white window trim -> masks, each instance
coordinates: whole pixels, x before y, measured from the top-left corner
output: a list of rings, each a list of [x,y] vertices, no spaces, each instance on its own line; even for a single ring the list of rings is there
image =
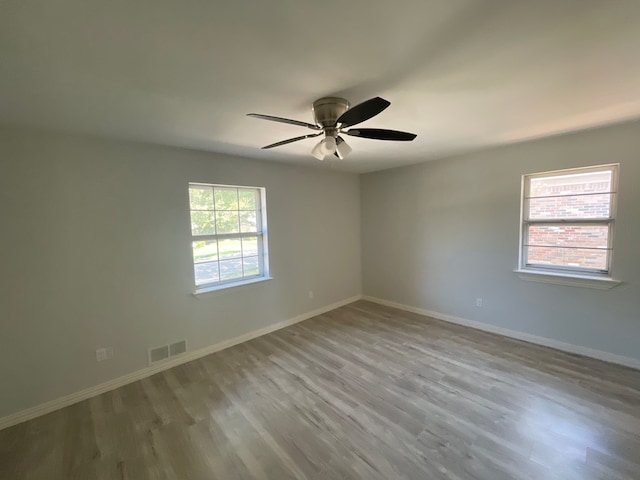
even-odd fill
[[[606,290],[613,288],[622,283],[621,281],[608,276],[598,276],[576,275],[565,273],[551,273],[547,271],[537,271],[530,269],[516,269],[514,271],[520,279],[534,282],[555,284]]]
[[[216,296],[222,294],[231,292],[236,287],[257,285],[273,279],[273,277],[267,276],[263,276],[259,277],[252,277],[249,279],[231,283],[226,283],[222,284],[198,288],[192,293],[196,298],[204,295],[209,296]]]
[[[535,282],[609,290],[623,282],[612,277],[613,267],[613,249],[615,228],[615,220],[617,216],[617,207],[619,164],[606,164],[601,165],[521,175],[521,196],[519,243],[518,268],[513,271],[523,280]],[[527,226],[532,223],[525,220],[525,197],[527,193],[528,179],[551,176],[553,174],[567,174],[574,172],[600,171],[606,169],[613,169],[612,187],[613,195],[611,201],[611,214],[609,219],[592,220],[558,221],[559,224],[570,223],[605,224],[609,225],[609,246],[608,271],[601,273],[550,267],[549,268],[529,266],[525,265],[524,251],[524,244],[527,234]]]
[[[259,221],[261,234],[257,236],[262,241],[259,241],[259,247],[262,273],[261,274],[239,279],[234,279],[196,286],[192,294],[196,297],[203,294],[219,294],[225,291],[236,287],[252,285],[267,281],[273,279],[270,275],[269,264],[268,241],[267,215],[266,208],[266,189],[262,187],[237,185],[217,184],[204,183],[200,182],[189,182],[188,187],[200,185],[210,187],[215,187],[258,190],[260,206],[259,207],[260,217]],[[195,239],[205,240],[215,238],[232,238],[256,236],[257,235],[252,232],[233,234],[193,235],[190,226],[190,247]],[[192,268],[192,273],[194,274],[193,281],[195,286],[195,272]],[[189,202],[189,216],[191,213],[191,206]],[[191,246],[191,253],[193,256],[193,250]],[[192,260],[192,267],[195,263]]]

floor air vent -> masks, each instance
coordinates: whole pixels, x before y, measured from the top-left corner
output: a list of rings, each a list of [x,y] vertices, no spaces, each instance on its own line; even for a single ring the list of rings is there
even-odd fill
[[[186,339],[172,344],[150,349],[149,348],[148,353],[149,363],[152,364],[186,352],[187,348]]]

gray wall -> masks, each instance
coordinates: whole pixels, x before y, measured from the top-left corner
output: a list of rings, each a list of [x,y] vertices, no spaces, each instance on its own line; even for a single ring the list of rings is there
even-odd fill
[[[146,367],[146,349],[186,337],[192,350],[214,344],[361,293],[364,278],[364,294],[630,357],[640,358],[640,255],[636,254],[640,239],[640,191],[635,187],[640,177],[640,123],[629,124],[524,143],[424,164],[361,176],[177,149],[22,130],[0,129],[0,256],[0,417]],[[525,173],[620,161],[621,169],[614,275],[625,283],[609,291],[525,282],[511,272],[517,265],[520,176]],[[187,183],[191,181],[264,186],[267,192],[272,281],[197,298],[191,295],[193,288],[189,231]],[[100,363],[95,362],[95,348],[113,345],[116,358]],[[476,296],[485,299],[483,308],[474,307]],[[307,291],[314,290],[315,300],[308,300]]]
[[[256,161],[178,149],[15,130],[0,130],[0,251],[2,256],[0,279],[0,417],[146,367],[146,349],[186,337],[192,350],[214,344],[361,293],[359,177],[351,174]],[[197,298],[191,295],[193,284],[187,185],[189,181],[260,186],[266,186],[272,281]],[[113,345],[115,359],[97,364],[95,348]],[[307,297],[310,289],[316,294],[312,301]]]
[[[364,294],[408,305],[638,359],[640,355],[640,236],[640,122],[528,142],[418,165],[368,174],[361,177],[363,282]],[[616,162],[621,163],[613,274],[625,283],[609,291],[522,281],[512,272],[517,266],[521,174]],[[475,306],[477,296],[485,299],[482,309]]]

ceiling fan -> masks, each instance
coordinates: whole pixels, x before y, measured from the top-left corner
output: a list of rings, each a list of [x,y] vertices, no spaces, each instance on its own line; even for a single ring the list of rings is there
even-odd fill
[[[352,150],[342,137],[341,134],[370,139],[398,141],[412,141],[417,135],[411,133],[393,130],[370,128],[350,128],[379,114],[389,106],[390,102],[379,97],[372,98],[351,108],[349,103],[346,99],[335,97],[325,97],[313,102],[312,108],[315,124],[273,116],[251,113],[246,115],[256,118],[306,127],[318,132],[281,141],[262,147],[264,149],[269,149],[305,139],[325,135],[311,151],[312,155],[320,160],[324,160],[326,156],[334,155],[340,159],[345,158]]]

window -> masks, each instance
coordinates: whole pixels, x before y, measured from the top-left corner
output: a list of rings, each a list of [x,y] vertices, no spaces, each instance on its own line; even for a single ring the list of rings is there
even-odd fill
[[[261,188],[189,183],[189,190],[191,225],[191,235],[196,291],[211,290],[253,281],[268,277],[265,200],[265,190]]]
[[[610,277],[611,271],[613,244],[613,231],[616,207],[618,165],[605,165],[601,166],[558,171],[523,176],[522,215],[520,257],[520,269],[567,276]]]

